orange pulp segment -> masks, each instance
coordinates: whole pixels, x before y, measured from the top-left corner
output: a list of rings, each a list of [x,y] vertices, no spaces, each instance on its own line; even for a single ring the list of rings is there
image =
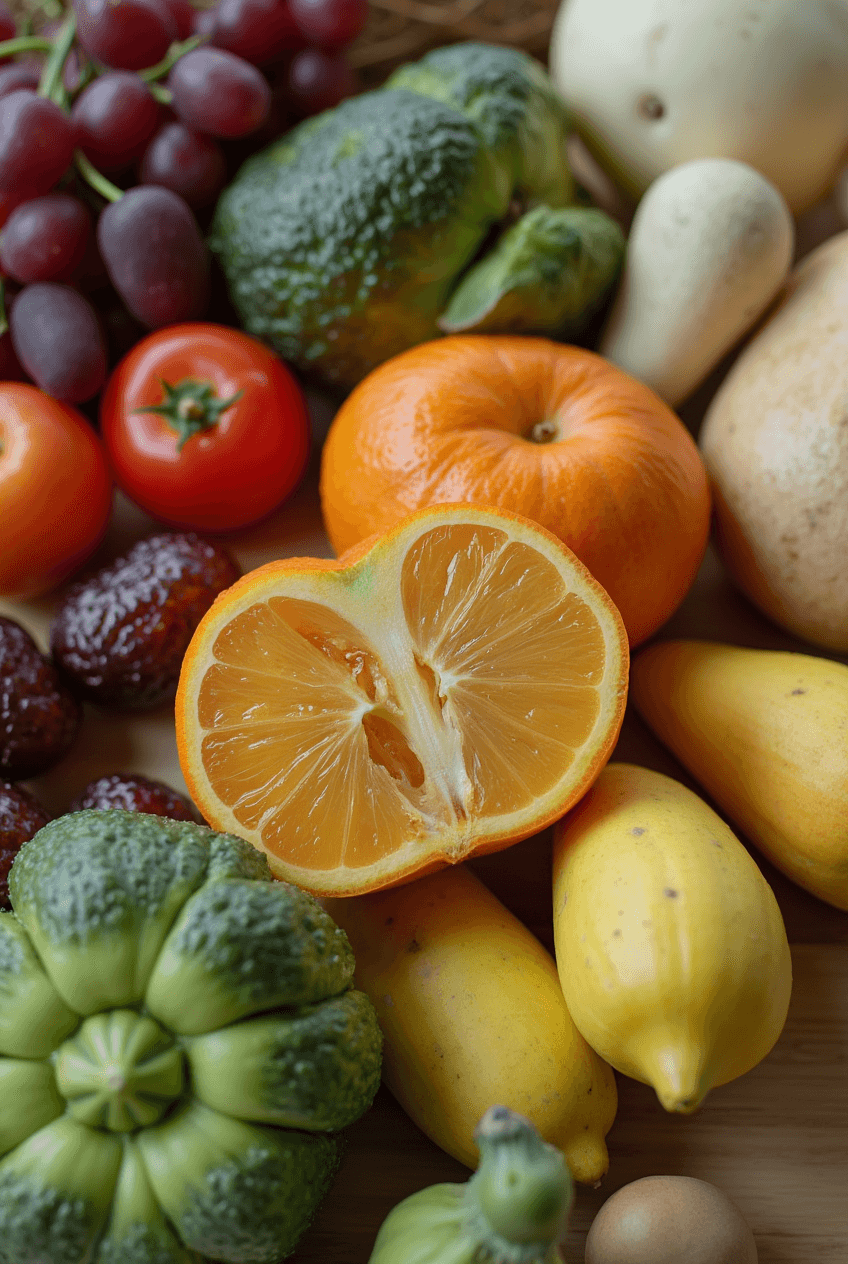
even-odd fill
[[[176,705],[178,750],[187,785],[212,827],[236,833],[267,853],[272,872],[319,895],[352,895],[385,887],[527,837],[562,815],[587,790],[611,753],[623,717],[628,665],[626,633],[611,599],[566,546],[534,522],[503,512],[453,505],[420,511],[342,560],[288,559],[251,571],[220,596],[202,621],[185,656]]]

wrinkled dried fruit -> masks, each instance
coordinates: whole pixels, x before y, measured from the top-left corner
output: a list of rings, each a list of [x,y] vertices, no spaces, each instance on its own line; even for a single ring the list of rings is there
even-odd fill
[[[139,541],[129,552],[70,590],[59,608],[52,630],[51,647],[56,664],[77,692],[103,706],[129,710],[149,709],[174,696],[184,654],[196,626],[217,595],[240,577],[240,569],[224,549],[190,533],[163,533]]]
[[[74,741],[82,720],[82,707],[60,678],[54,666],[40,651],[29,633],[14,620],[0,616],[0,778],[15,782],[41,774],[59,761]]]
[[[125,773],[117,773],[103,776],[89,783],[71,805],[68,811],[74,812],[86,809],[119,809],[157,815],[179,820],[187,820],[202,823],[202,819],[189,799],[164,783],[139,774]]]
[[[32,795],[21,787],[4,781],[0,781],[0,910],[11,911],[8,884],[9,870],[21,846],[52,819]]]

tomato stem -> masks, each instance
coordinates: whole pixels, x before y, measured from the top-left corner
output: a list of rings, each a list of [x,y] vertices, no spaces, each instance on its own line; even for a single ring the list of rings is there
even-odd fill
[[[163,392],[163,397],[159,404],[136,408],[133,413],[151,413],[161,415],[178,434],[177,448],[179,452],[191,436],[213,428],[220,420],[224,412],[239,400],[244,392],[240,390],[232,396],[223,400],[218,397],[211,382],[185,379],[175,384],[159,379]]]

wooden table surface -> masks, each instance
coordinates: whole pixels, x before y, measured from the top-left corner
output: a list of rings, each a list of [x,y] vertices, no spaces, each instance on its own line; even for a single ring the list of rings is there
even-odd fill
[[[620,1186],[650,1173],[700,1176],[722,1188],[736,1201],[756,1235],[760,1264],[848,1264],[848,915],[819,901],[793,885],[752,849],[780,904],[793,952],[793,994],[786,1028],[772,1053],[745,1077],[712,1092],[696,1116],[678,1117],[663,1112],[651,1089],[618,1075],[619,1112],[608,1138],[611,1170],[598,1190],[578,1188],[565,1255],[568,1264],[582,1264],[585,1233],[603,1201]],[[376,1231],[389,1210],[406,1195],[437,1181],[464,1181],[470,1173],[430,1143],[383,1088],[369,1113],[349,1130],[347,1155],[333,1188],[291,1264],[367,1264]],[[91,778],[118,770],[137,770],[185,789],[177,761],[171,708],[166,707],[131,720],[87,707],[81,738],[59,767],[29,785],[50,811],[59,814]],[[790,637],[766,621],[731,586],[711,549],[685,602],[658,636],[700,637],[744,645],[823,653]],[[548,832],[473,864],[484,880],[552,951],[550,903],[550,840]],[[227,541],[245,570],[279,556],[333,556],[321,524],[315,460],[308,478],[291,502],[267,522]],[[651,766],[699,789],[629,708],[614,758]],[[155,528],[152,522],[119,497],[112,527],[94,562],[100,564]],[[0,612],[19,618],[45,647],[54,599],[20,605],[0,602]],[[721,366],[681,413],[693,431],[727,364]],[[312,400],[316,435],[323,435],[331,414],[322,400]],[[834,230],[833,220],[820,214],[810,229],[817,239]]]

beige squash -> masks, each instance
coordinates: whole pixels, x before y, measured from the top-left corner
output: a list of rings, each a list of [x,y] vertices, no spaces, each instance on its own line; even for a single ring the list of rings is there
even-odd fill
[[[717,543],[726,566],[740,588],[774,621],[809,643],[848,651],[848,232],[844,232],[826,242],[806,258],[790,275],[784,299],[739,357],[711,403],[698,439],[713,487]]]

